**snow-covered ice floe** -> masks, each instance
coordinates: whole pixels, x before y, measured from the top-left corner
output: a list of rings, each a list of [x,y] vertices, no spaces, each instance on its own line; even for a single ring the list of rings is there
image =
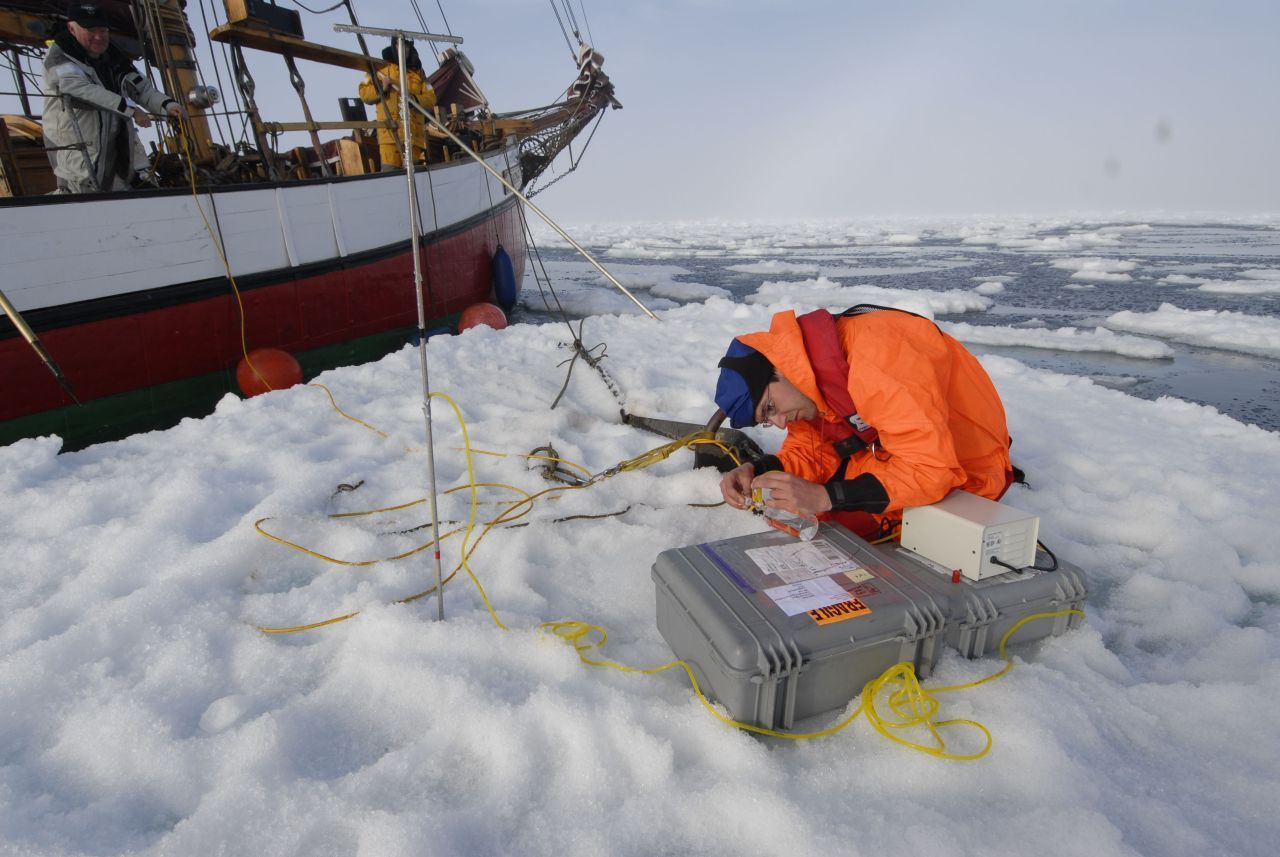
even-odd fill
[[[995,346],[1015,346],[1081,352],[1105,352],[1131,357],[1153,359],[1173,357],[1173,349],[1166,343],[1155,339],[1119,334],[1101,327],[1088,330],[1071,327],[1051,329],[1030,329],[1023,327],[979,325],[964,323],[942,323],[942,328],[955,337],[965,343]]]
[[[1105,323],[1108,327],[1156,336],[1188,344],[1242,352],[1271,357],[1280,357],[1280,319],[1252,315],[1224,310],[1186,310],[1165,302],[1152,312],[1121,311],[1108,316]]]
[[[464,571],[446,586],[446,622],[431,598],[397,603],[434,583],[430,551],[368,567],[334,566],[258,536],[255,525],[348,562],[392,556],[429,541],[424,504],[366,517],[331,519],[328,515],[404,504],[424,494],[425,459],[417,350],[407,348],[377,362],[321,375],[344,410],[387,432],[384,438],[336,414],[322,391],[304,385],[244,401],[228,397],[209,418],[60,456],[57,438],[22,441],[0,450],[0,852],[40,854],[685,854],[896,853],[908,829],[913,849],[942,854],[1269,855],[1280,834],[1280,735],[1269,720],[1280,686],[1280,437],[1176,398],[1149,401],[992,355],[982,359],[1005,400],[1017,461],[1029,475],[1005,500],[1042,517],[1041,539],[1088,574],[1091,592],[1082,629],[1013,651],[1016,668],[998,681],[942,698],[942,716],[978,719],[994,734],[993,752],[972,765],[938,761],[882,740],[862,718],[830,739],[801,744],[751,737],[705,713],[678,670],[647,677],[585,667],[571,648],[536,631],[541,622],[577,618],[609,629],[602,657],[645,668],[671,660],[655,625],[650,565],[661,550],[759,531],[759,519],[716,503],[718,474],[691,470],[688,453],[536,504],[521,528],[495,528],[469,558],[507,632],[497,628]],[[434,337],[427,343],[433,388],[454,398],[467,424],[475,455],[475,480],[535,493],[549,486],[521,455],[546,444],[595,472],[663,442],[619,421],[618,402],[593,372],[579,368],[555,411],[548,409],[565,380],[563,326],[547,324]],[[697,423],[710,416],[717,361],[733,335],[766,328],[781,291],[756,305],[714,298],[661,312],[659,322],[630,314],[588,320],[631,412]],[[442,491],[468,486],[463,434],[445,401],[434,403],[435,463]],[[996,671],[997,658],[968,661],[946,653],[926,687],[969,682]],[[468,519],[467,490],[441,495],[446,533]],[[495,517],[518,493],[480,486],[480,520]],[[356,612],[354,619],[297,634],[265,635],[256,626],[293,626]],[[446,574],[459,563],[462,535],[441,543]],[[751,430],[767,449],[776,449],[781,432]],[[968,748],[965,733],[946,731],[956,750]],[[1206,320],[1172,315],[1183,329]]]

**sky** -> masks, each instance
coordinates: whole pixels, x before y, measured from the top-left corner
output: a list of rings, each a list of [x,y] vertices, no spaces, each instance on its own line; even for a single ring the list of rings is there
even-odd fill
[[[577,21],[602,53],[624,109],[607,114],[576,175],[548,191],[542,202],[558,218],[583,221],[725,217],[773,218],[866,216],[888,214],[1125,212],[1262,212],[1280,206],[1280,173],[1273,161],[1280,139],[1280,114],[1272,108],[1280,82],[1280,57],[1274,49],[1280,6],[1268,0],[1083,2],[798,2],[695,0],[691,2],[573,2]],[[443,7],[496,110],[505,111],[551,103],[571,81],[575,70],[551,4],[532,0],[483,0]],[[275,57],[250,59],[267,119],[298,120],[302,113]],[[335,97],[355,95],[355,74],[302,62],[309,100],[317,117],[336,118]],[[359,0],[362,25],[419,28],[410,1]],[[346,14],[302,15],[307,37],[354,48],[354,37],[330,31]],[[418,0],[429,29],[445,31],[436,3]],[[202,29],[198,2],[187,7],[194,28]]]
[[[638,1],[622,3],[570,0],[582,33],[602,52],[624,109],[607,114],[575,177],[550,189],[542,202],[560,219],[583,221],[669,220],[702,217],[835,217],[907,214],[1051,214],[1111,211],[1274,212],[1280,192],[1273,154],[1280,143],[1280,116],[1272,107],[1280,80],[1274,33],[1280,32],[1280,5],[1263,0],[1044,3],[1020,0],[979,3],[749,0]],[[576,74],[553,4],[536,0],[487,0],[442,6],[418,0],[428,29],[458,35],[495,110],[515,110],[556,101]],[[301,112],[278,57],[250,56],[260,104],[267,120],[301,120]],[[336,97],[353,97],[359,79],[351,71],[301,63],[316,118],[337,119]],[[356,9],[364,26],[421,28],[410,0],[361,0]],[[332,23],[349,23],[340,12],[301,15],[307,38],[355,49],[355,36],[333,34]],[[214,0],[188,4],[188,16],[198,33]]]
[[[465,571],[446,587],[444,622],[433,598],[394,603],[435,581],[429,551],[357,569],[320,560],[367,561],[406,552],[429,541],[422,504],[426,468],[417,349],[319,376],[344,412],[387,434],[342,418],[323,391],[305,385],[246,400],[228,394],[206,418],[65,454],[52,436],[0,447],[0,855],[82,855],[631,855],[924,854],[1011,857],[1035,851],[1068,857],[1271,857],[1280,829],[1280,735],[1267,715],[1280,702],[1280,435],[1177,397],[1144,398],[992,353],[980,358],[1004,400],[1017,463],[1030,474],[1004,501],[1040,518],[1040,539],[1086,577],[1085,619],[1074,631],[1012,648],[1013,670],[993,683],[937,696],[940,719],[976,720],[992,734],[991,752],[972,763],[936,759],[883,740],[861,715],[831,737],[796,742],[748,735],[713,718],[678,668],[647,676],[590,668],[539,624],[574,619],[608,630],[602,657],[636,668],[666,665],[675,657],[655,622],[654,560],[665,550],[766,531],[758,517],[716,503],[718,473],[692,469],[688,452],[537,502],[517,524],[474,537],[516,497],[552,486],[522,455],[544,444],[593,473],[665,442],[619,420],[618,401],[595,374],[578,366],[556,410],[549,407],[565,380],[562,326],[522,324],[429,339],[434,420],[435,464],[442,521],[467,521],[468,442],[479,498],[470,567],[507,631],[497,627]],[[1157,345],[1184,342],[1280,355],[1280,320],[1236,313],[1124,310],[1093,330],[1002,322],[999,309],[1025,301],[1025,277],[975,278],[961,266],[948,290],[875,288],[850,271],[898,246],[904,265],[947,262],[893,228],[872,228],[841,257],[806,255],[803,228],[758,233],[746,253],[736,224],[722,224],[681,253],[667,226],[615,230],[637,262],[658,247],[671,254],[634,285],[660,318],[650,321],[595,278],[559,290],[573,314],[588,314],[586,341],[608,343],[607,367],[631,413],[702,423],[711,408],[711,369],[731,335],[764,327],[778,310],[870,301],[959,316],[1040,350],[1107,351],[1152,364],[1165,359]],[[1076,274],[1151,275],[1174,264],[1182,278],[1161,286],[1096,282],[1125,296],[1156,288],[1182,304],[1198,283],[1276,280],[1178,257],[1137,265],[1055,267],[1065,289]],[[1043,261],[1063,261],[1063,229],[973,218],[958,232]],[[714,246],[758,287],[740,303],[674,274]],[[923,688],[975,682],[1002,667],[994,653],[968,660],[948,648]],[[1124,234],[1075,223],[1076,252],[1119,251]],[[940,727],[952,753],[979,752],[985,743],[973,727]],[[856,708],[855,702],[796,724],[807,731],[831,726]],[[309,631],[261,633],[357,612],[352,619]],[[446,575],[463,551],[460,532],[441,544]],[[764,450],[777,450],[782,431],[751,428]],[[948,327],[966,342],[978,326],[959,322]],[[1025,608],[996,596],[1008,620]],[[260,531],[316,552],[294,551]],[[371,516],[329,517],[394,506]]]
[[[547,202],[564,216],[580,219],[852,216],[907,213],[1052,212],[1088,210],[1265,211],[1280,205],[1280,172],[1273,165],[1280,139],[1280,114],[1269,108],[1280,85],[1280,56],[1272,49],[1280,24],[1280,6],[1269,2],[849,2],[701,2],[586,3],[587,21],[625,109],[607,115],[579,174],[548,193]],[[491,2],[446,9],[495,105],[516,106],[565,80],[567,50],[548,3]],[[369,20],[401,4],[370,4]],[[487,22],[505,19],[508,26],[491,36]]]

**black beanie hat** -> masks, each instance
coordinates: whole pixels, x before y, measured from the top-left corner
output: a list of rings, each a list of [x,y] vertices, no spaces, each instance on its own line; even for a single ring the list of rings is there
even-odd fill
[[[109,23],[104,11],[94,4],[85,4],[72,7],[69,14],[69,19],[82,27],[88,28],[109,27]]]
[[[732,427],[739,428],[755,424],[755,412],[775,374],[775,368],[765,355],[735,339],[718,365],[721,370],[714,398],[729,418]]]

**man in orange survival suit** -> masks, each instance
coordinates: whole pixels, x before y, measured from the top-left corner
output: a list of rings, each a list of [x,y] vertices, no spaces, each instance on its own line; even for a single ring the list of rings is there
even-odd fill
[[[735,468],[721,479],[724,500],[737,508],[748,508],[752,488],[770,488],[772,506],[836,521],[867,538],[892,531],[899,524],[903,507],[936,503],[955,487],[996,500],[1012,480],[1005,412],[994,386],[976,359],[957,341],[926,319],[906,312],[878,309],[826,319],[829,331],[825,343],[790,310],[775,314],[769,331],[737,336],[723,359],[715,399],[735,427],[766,423],[788,430],[779,452]],[[863,449],[843,457],[832,442],[850,431],[820,391],[814,361],[842,367],[847,360],[847,391],[863,423],[873,426],[879,437]],[[827,386],[833,400],[840,392]]]

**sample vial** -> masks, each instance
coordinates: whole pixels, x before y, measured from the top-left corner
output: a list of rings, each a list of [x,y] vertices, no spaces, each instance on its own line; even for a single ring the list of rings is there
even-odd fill
[[[769,525],[803,541],[809,541],[815,536],[819,523],[816,517],[811,515],[800,515],[767,505],[768,489],[754,488],[752,492],[752,507],[753,511],[764,516]]]

